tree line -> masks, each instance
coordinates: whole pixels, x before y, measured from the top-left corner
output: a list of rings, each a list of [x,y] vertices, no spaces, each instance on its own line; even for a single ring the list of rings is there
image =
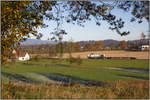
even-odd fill
[[[120,41],[118,45],[105,46],[104,41],[93,41],[95,42],[87,41],[86,43],[78,42],[68,41],[70,42],[62,42],[55,44],[49,44],[33,45],[28,45],[19,47],[17,52],[27,52],[31,54],[48,54],[50,56],[54,56],[65,53],[80,52],[88,51],[92,51],[109,50],[138,50],[141,45],[148,44],[148,42],[141,39],[141,40],[138,41],[140,42],[132,42],[126,41],[124,40]]]

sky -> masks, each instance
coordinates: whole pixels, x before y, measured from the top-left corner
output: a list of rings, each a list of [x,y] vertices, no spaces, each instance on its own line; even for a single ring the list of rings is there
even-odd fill
[[[144,34],[148,35],[149,27],[149,26],[148,22],[144,19],[143,23],[140,24],[136,22],[130,22],[130,19],[132,15],[129,13],[119,9],[115,9],[111,12],[118,18],[122,18],[125,22],[124,29],[123,27],[122,31],[130,31],[130,34],[126,36],[120,36],[115,30],[113,31],[109,29],[109,24],[108,26],[107,22],[103,21],[102,22],[100,26],[97,26],[95,23],[95,21],[88,21],[84,24],[85,26],[86,27],[82,27],[77,25],[69,24],[64,22],[62,27],[68,34],[64,36],[63,37],[63,41],[70,41],[68,40],[73,39],[73,41],[79,41],[96,40],[104,40],[108,39],[121,40],[133,40],[140,39],[141,37],[141,33],[144,32]],[[54,30],[55,26],[56,28],[56,23],[53,21],[45,21],[47,20],[43,21],[48,25],[49,25],[49,27],[41,29],[38,29],[38,33],[39,32],[43,34],[42,40],[47,40],[48,37],[52,37],[52,35],[48,33],[55,31]]]

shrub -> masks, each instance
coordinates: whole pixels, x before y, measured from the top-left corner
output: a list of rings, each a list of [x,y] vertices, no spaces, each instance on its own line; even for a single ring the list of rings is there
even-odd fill
[[[77,58],[75,58],[71,56],[66,60],[71,64],[73,64],[74,63],[80,65],[82,64],[82,60],[79,55]]]
[[[41,57],[38,55],[37,55],[33,58],[32,59],[32,60],[37,61],[39,61],[37,60]]]
[[[79,55],[77,59],[76,57],[77,61],[77,64],[80,65],[82,64],[82,60]]]

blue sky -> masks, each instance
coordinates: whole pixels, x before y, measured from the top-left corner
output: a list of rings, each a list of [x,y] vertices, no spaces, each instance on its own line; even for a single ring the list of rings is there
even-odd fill
[[[136,22],[130,22],[131,14],[123,11],[119,9],[116,9],[111,12],[116,15],[116,17],[120,18],[120,17],[125,21],[125,25],[123,29],[121,30],[130,31],[130,34],[126,36],[121,36],[114,31],[113,31],[109,29],[108,30],[109,26],[106,22],[103,21],[100,26],[97,26],[94,21],[88,21],[84,24],[85,26],[86,27],[81,27],[77,25],[69,24],[68,24],[64,22],[63,27],[68,34],[63,37],[63,40],[66,41],[70,40],[72,37],[73,41],[77,41],[94,40],[103,40],[107,39],[124,40],[131,40],[140,39],[141,33],[144,32],[147,36],[148,34],[149,26],[147,21],[145,19],[143,23],[139,24]],[[49,27],[41,29],[38,29],[39,32],[43,33],[42,41],[43,40],[47,40],[48,37],[53,37],[49,33],[54,31],[55,26],[56,28],[56,23],[53,21],[44,21]]]

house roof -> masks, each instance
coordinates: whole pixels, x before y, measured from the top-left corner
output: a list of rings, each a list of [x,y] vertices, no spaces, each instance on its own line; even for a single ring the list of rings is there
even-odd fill
[[[25,56],[27,52],[21,52],[23,53],[18,53],[17,56],[20,57],[24,57]]]
[[[20,52],[22,53],[17,53],[12,55],[10,58],[11,59],[15,59],[19,57],[26,57],[24,56],[28,53],[26,52]]]

